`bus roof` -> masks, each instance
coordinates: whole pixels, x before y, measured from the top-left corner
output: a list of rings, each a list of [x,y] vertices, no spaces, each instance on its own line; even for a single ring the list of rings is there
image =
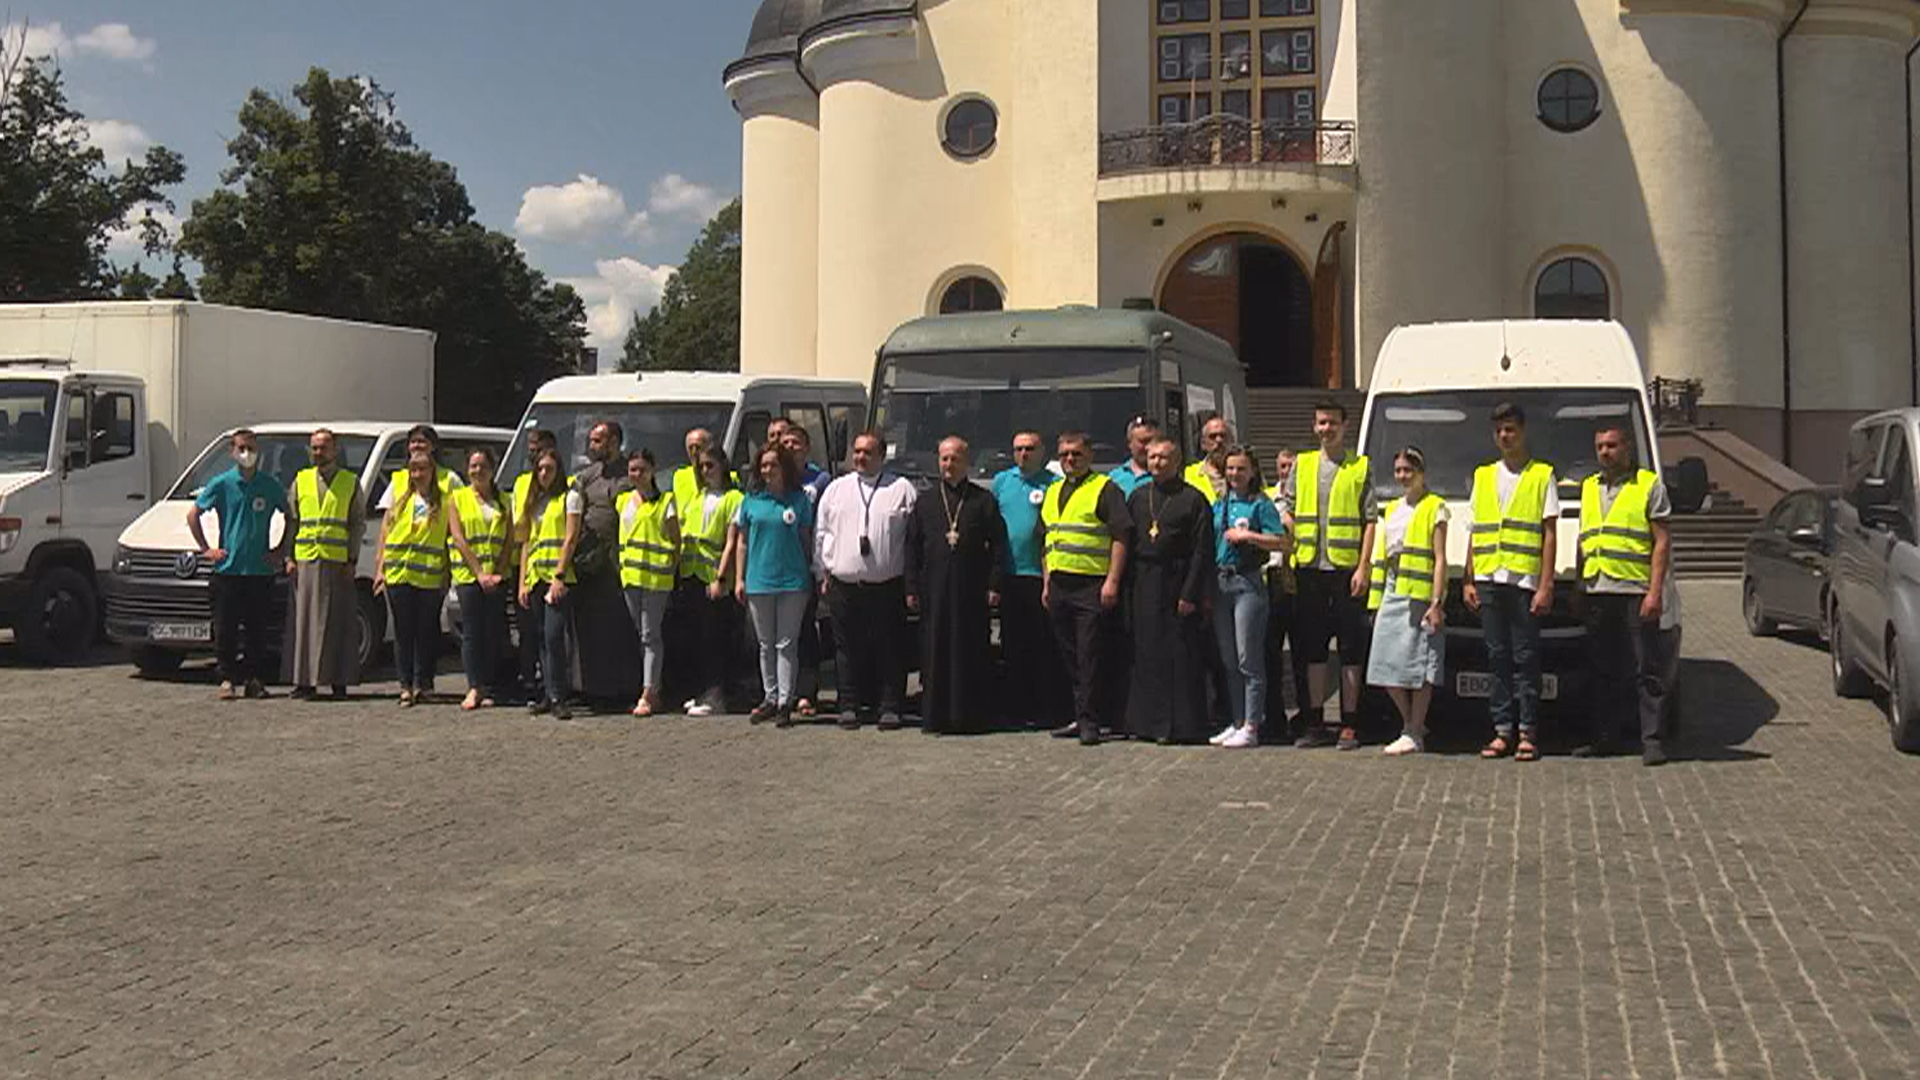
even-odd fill
[[[1053,309],[1012,311],[923,317],[904,324],[891,334],[883,349],[884,354],[1074,348],[1099,349],[1145,349],[1157,343],[1178,343],[1191,355],[1203,358],[1211,354],[1226,362],[1238,364],[1232,348],[1226,341],[1162,312],[1076,306]]]
[[[820,379],[800,376],[774,376],[721,372],[645,372],[621,374],[561,377],[543,384],[534,396],[534,402],[595,404],[618,403],[678,403],[736,402],[747,389],[763,384],[827,387],[844,391],[850,396],[864,397],[866,387],[856,382]]]
[[[1498,320],[1401,326],[1388,333],[1368,383],[1372,392],[1383,393],[1568,385],[1645,389],[1646,376],[1630,338],[1618,323],[1606,321],[1558,320]]]

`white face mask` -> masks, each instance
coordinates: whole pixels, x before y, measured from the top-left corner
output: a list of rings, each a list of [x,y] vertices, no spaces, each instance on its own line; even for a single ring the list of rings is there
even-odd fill
[[[257,466],[259,458],[257,450],[239,450],[234,452],[233,457],[237,464],[244,469],[251,470]]]

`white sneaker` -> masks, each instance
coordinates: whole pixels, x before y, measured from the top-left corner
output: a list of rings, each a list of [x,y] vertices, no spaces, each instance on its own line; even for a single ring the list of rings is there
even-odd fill
[[[712,705],[695,701],[689,704],[685,710],[685,714],[689,717],[700,718],[712,716],[715,710]]]
[[[1254,724],[1249,724],[1242,727],[1236,728],[1227,739],[1220,744],[1224,748],[1255,748],[1259,746],[1257,728]]]
[[[1423,752],[1423,744],[1421,740],[1408,734],[1403,734],[1384,749],[1383,753],[1388,756],[1403,756]]]
[[[1219,746],[1227,742],[1239,729],[1236,725],[1230,724],[1208,740],[1210,745]]]

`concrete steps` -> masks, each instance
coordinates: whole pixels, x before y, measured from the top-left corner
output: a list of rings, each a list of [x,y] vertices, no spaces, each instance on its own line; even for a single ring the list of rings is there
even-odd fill
[[[1330,401],[1343,405],[1348,411],[1349,448],[1357,440],[1366,397],[1364,390],[1330,390],[1310,388],[1249,388],[1248,416],[1241,418],[1241,430],[1236,433],[1242,442],[1249,444],[1259,453],[1263,468],[1270,469],[1273,456],[1284,446],[1303,452],[1317,445],[1313,430],[1315,404]]]
[[[1708,500],[1700,513],[1688,515],[1677,514],[1668,519],[1673,541],[1673,570],[1683,581],[1710,578],[1737,578],[1741,573],[1746,540],[1762,523],[1761,514],[1718,486],[1711,486]]]

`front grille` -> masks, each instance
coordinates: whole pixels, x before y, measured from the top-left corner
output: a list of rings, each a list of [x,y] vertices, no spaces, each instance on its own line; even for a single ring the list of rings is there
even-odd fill
[[[1552,610],[1540,623],[1542,631],[1579,629],[1584,627],[1584,622],[1573,614],[1572,608],[1573,584],[1563,581],[1555,587]],[[1465,606],[1461,583],[1457,578],[1449,583],[1444,609],[1446,624],[1449,628],[1481,630],[1480,616]]]
[[[211,594],[207,585],[184,583],[173,585],[161,585],[129,580],[123,577],[106,589],[105,602],[106,618],[111,621],[209,621],[212,617]]]
[[[178,552],[140,549],[126,549],[124,553],[128,566],[128,576],[164,578],[181,581],[176,573],[177,560],[182,553]],[[209,579],[214,571],[210,560],[197,559],[197,567],[194,577],[203,580]]]

